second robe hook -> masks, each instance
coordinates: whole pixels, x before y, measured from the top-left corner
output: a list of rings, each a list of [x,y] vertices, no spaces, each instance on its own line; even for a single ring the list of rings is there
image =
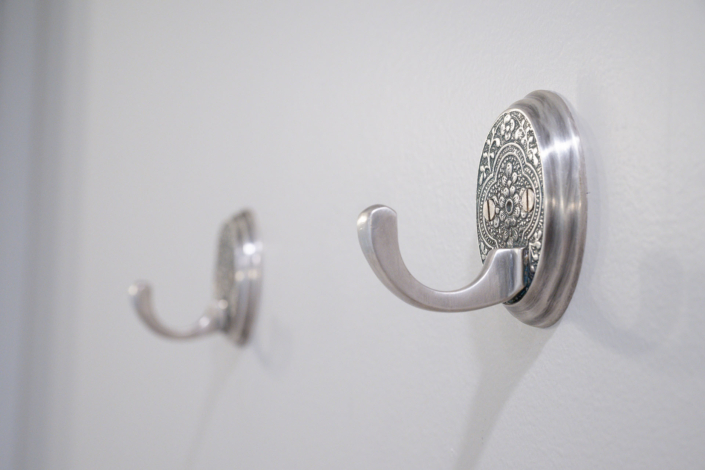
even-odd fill
[[[207,307],[205,312],[193,326],[184,330],[176,330],[162,324],[157,317],[152,305],[150,283],[143,281],[137,281],[129,287],[128,291],[136,311],[145,324],[156,333],[167,338],[180,339],[199,337],[217,331],[221,331],[230,337],[235,343],[242,345],[247,341],[257,312],[262,278],[262,244],[257,234],[254,216],[250,211],[243,211],[224,222],[220,235],[215,276],[213,299]]]

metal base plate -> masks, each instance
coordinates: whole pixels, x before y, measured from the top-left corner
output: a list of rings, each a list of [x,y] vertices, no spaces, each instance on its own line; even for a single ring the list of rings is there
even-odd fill
[[[240,346],[246,343],[253,325],[258,307],[262,278],[262,244],[257,234],[254,217],[250,211],[242,211],[224,224],[221,231],[218,252],[214,287],[216,299],[227,301],[226,320],[223,331]]]
[[[515,103],[498,117],[484,145],[478,176],[477,203],[478,242],[483,263],[491,249],[526,247],[525,272],[525,288],[504,306],[519,320],[532,326],[547,327],[559,320],[569,303],[578,280],[584,248],[587,219],[587,197],[584,159],[578,130],[567,102],[558,94],[548,91],[535,91]]]

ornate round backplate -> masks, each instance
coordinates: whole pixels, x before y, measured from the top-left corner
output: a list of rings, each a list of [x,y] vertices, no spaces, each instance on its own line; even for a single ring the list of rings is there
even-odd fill
[[[544,187],[541,160],[534,129],[525,115],[517,110],[511,110],[502,114],[494,124],[485,142],[479,168],[477,194],[477,217],[478,241],[483,263],[491,249],[498,248],[528,247],[527,269],[525,275],[525,289],[508,303],[519,301],[526,292],[532,281],[539,261],[544,221]]]
[[[485,142],[479,168],[477,192],[477,211],[478,242],[483,263],[491,250],[497,248],[525,248],[524,269],[524,289],[504,305],[512,314],[523,322],[535,326],[549,326],[557,321],[568,306],[578,280],[584,248],[587,219],[587,196],[584,158],[579,132],[568,103],[558,94],[548,91],[535,91],[515,103],[496,120]]]

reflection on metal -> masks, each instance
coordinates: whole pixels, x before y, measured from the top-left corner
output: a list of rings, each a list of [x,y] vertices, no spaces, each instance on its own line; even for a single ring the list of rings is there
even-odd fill
[[[479,249],[484,266],[476,280],[463,289],[450,292],[437,291],[424,286],[410,274],[401,257],[398,244],[396,214],[391,208],[377,205],[364,210],[358,220],[358,235],[363,252],[376,275],[398,297],[416,307],[438,311],[469,311],[501,303],[518,319],[532,326],[547,327],[558,321],[568,306],[578,280],[585,241],[587,218],[586,180],[583,152],[577,128],[568,103],[557,94],[549,91],[535,91],[515,103],[497,119],[485,141],[479,167],[476,206]]]
[[[246,344],[257,312],[262,276],[262,244],[258,237],[253,215],[248,211],[243,211],[224,223],[220,236],[216,268],[213,299],[200,319],[190,328],[183,330],[175,330],[162,324],[158,319],[152,306],[150,284],[144,281],[137,281],[129,287],[128,291],[136,311],[145,324],[156,333],[168,338],[182,339],[198,337],[216,331],[223,331],[238,345]]]

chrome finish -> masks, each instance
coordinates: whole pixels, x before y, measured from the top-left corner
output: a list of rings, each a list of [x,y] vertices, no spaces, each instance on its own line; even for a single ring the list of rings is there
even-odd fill
[[[177,330],[164,326],[158,319],[152,306],[151,288],[148,282],[138,280],[127,289],[135,309],[146,325],[156,333],[165,337],[175,339],[182,339],[198,337],[217,331],[221,331],[228,335],[235,343],[241,345],[247,342],[257,312],[262,278],[262,244],[257,235],[253,215],[248,211],[243,211],[224,223],[220,235],[214,287],[214,298],[200,319],[190,328],[183,330]]]
[[[363,211],[358,220],[358,236],[365,257],[382,283],[401,299],[420,308],[439,311],[469,311],[504,302],[506,307],[516,318],[532,326],[547,327],[558,321],[568,306],[578,280],[584,248],[587,219],[587,197],[584,159],[578,131],[567,102],[557,94],[549,91],[535,91],[513,104],[496,121],[483,148],[478,177],[477,204],[478,242],[484,265],[477,279],[467,287],[453,292],[439,292],[422,285],[410,274],[401,257],[398,244],[396,213],[386,206],[373,206]]]

